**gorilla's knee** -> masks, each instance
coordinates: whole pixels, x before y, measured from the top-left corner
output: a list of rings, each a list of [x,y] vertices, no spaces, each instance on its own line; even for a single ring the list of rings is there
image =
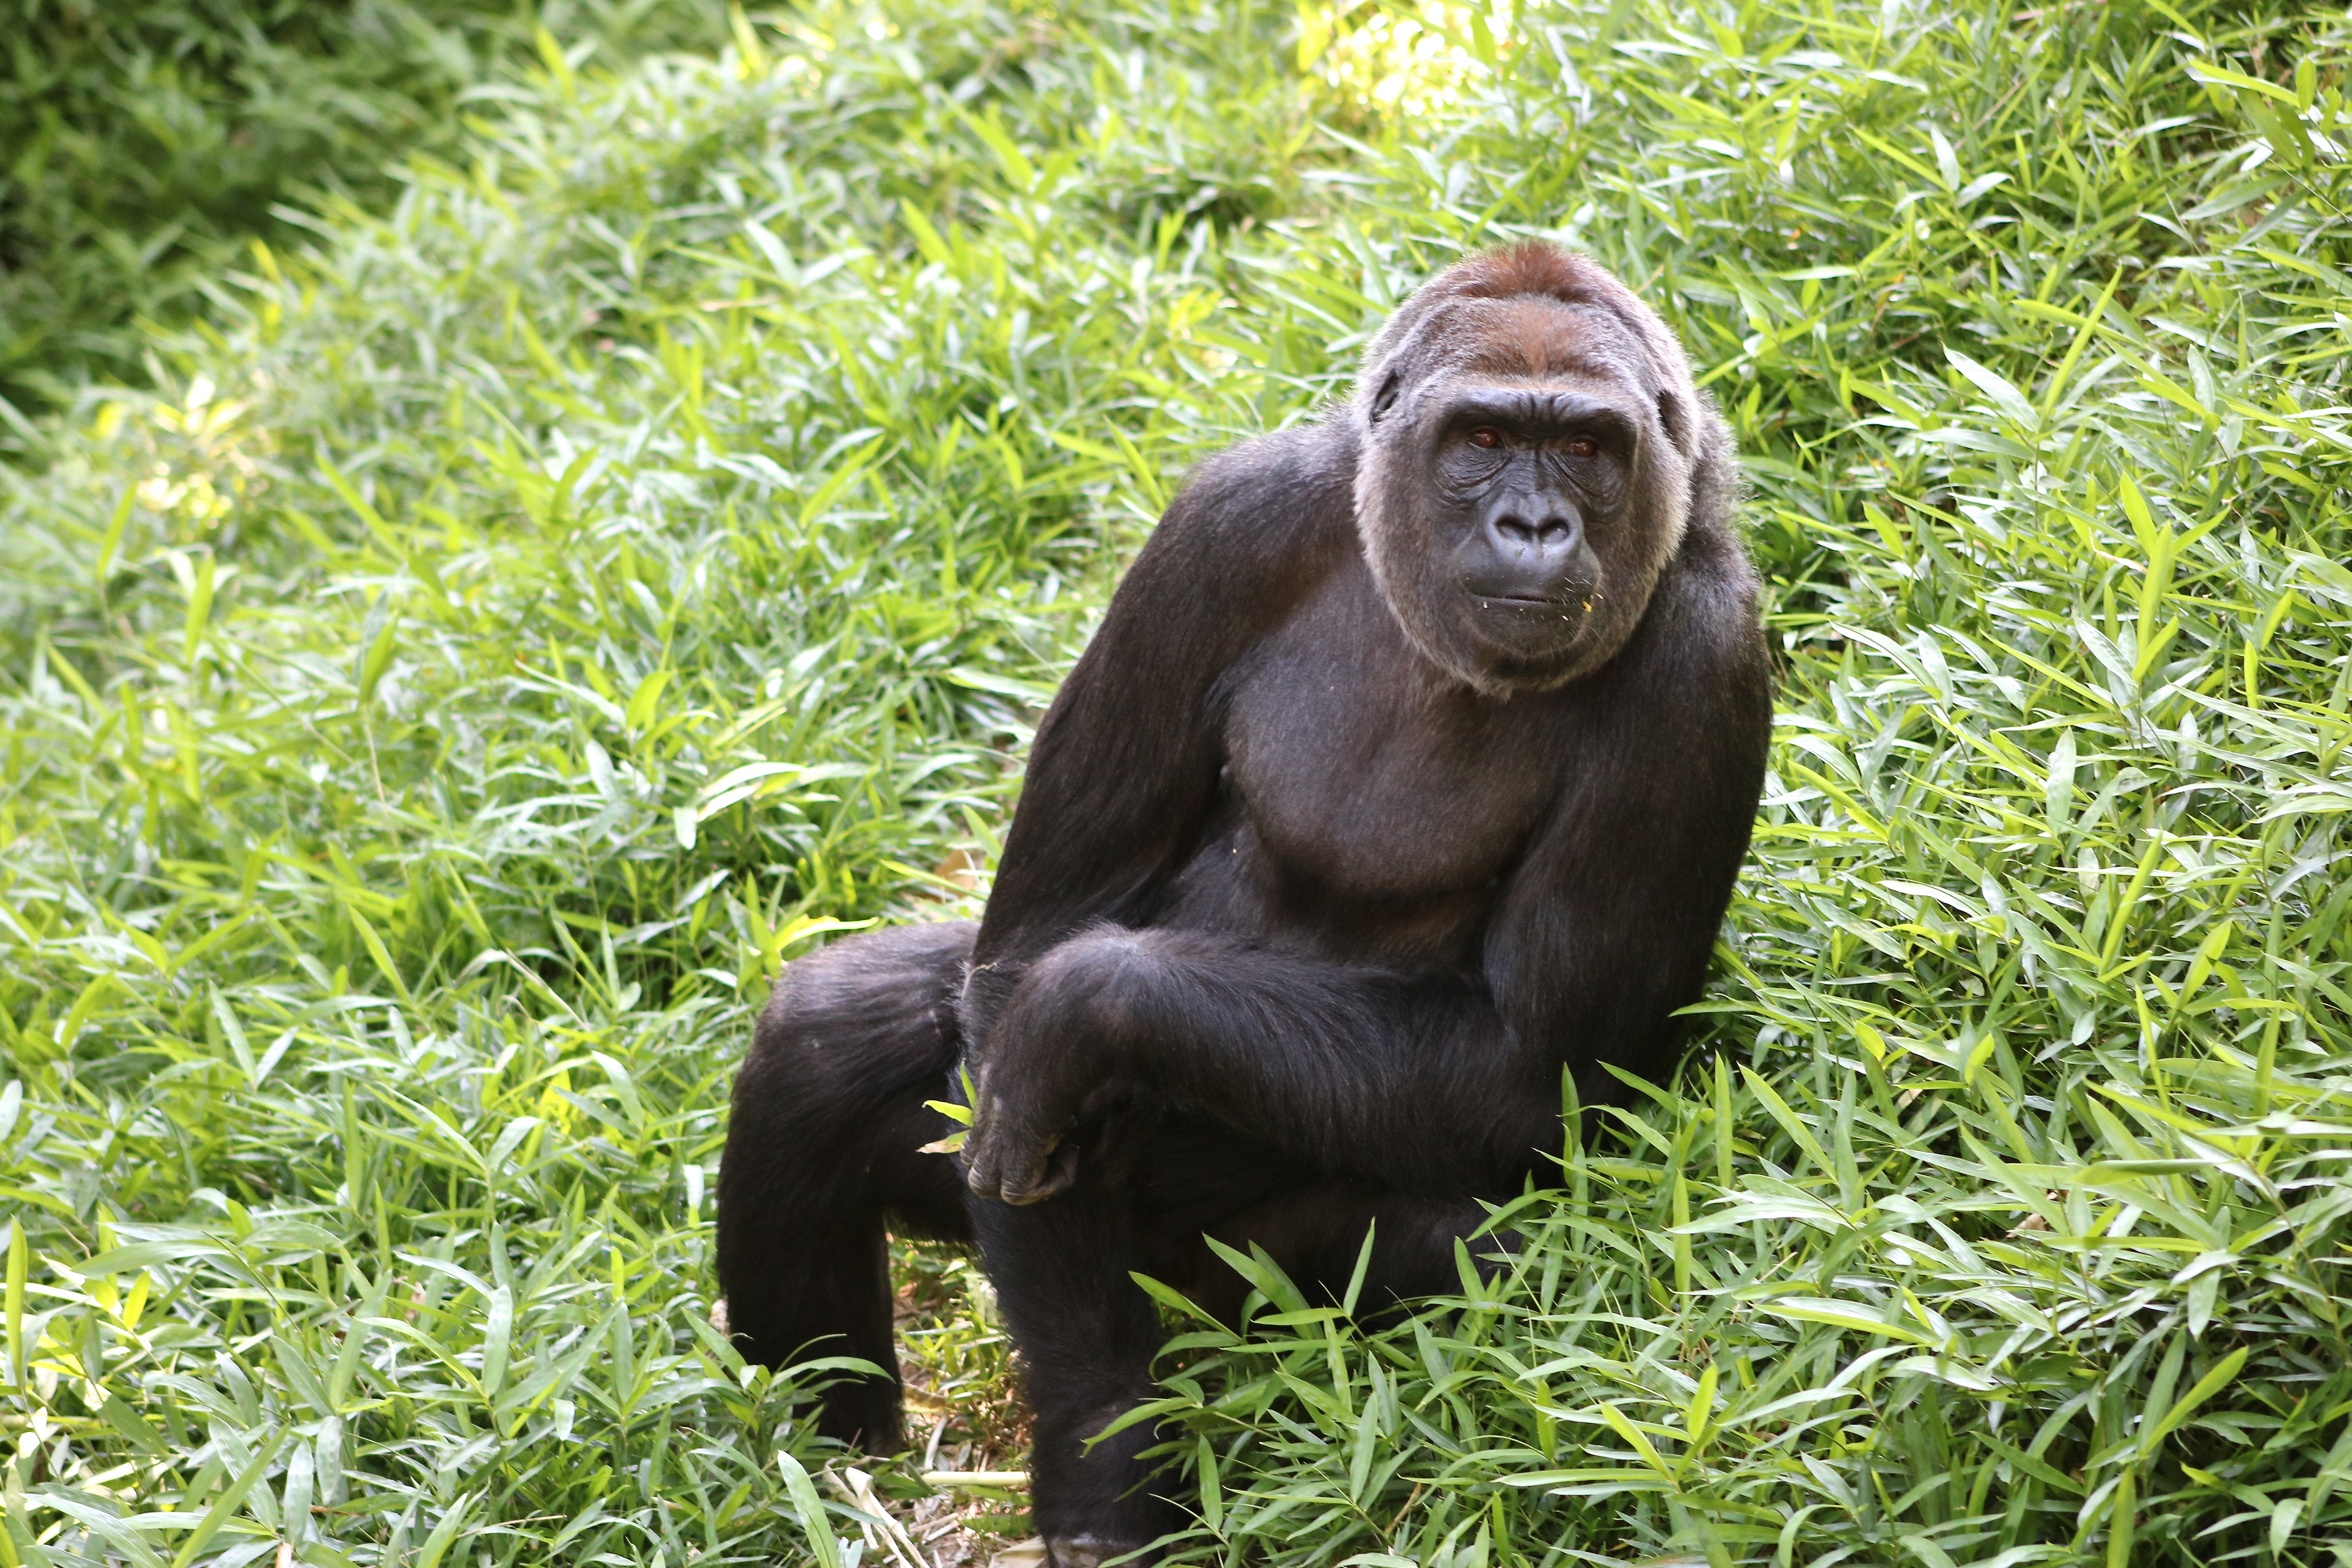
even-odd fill
[[[977,928],[970,921],[887,928],[838,942],[787,964],[758,1021],[747,1073],[772,1058],[806,1072],[854,1080],[908,1072],[944,1073],[961,1049],[954,1002]]]

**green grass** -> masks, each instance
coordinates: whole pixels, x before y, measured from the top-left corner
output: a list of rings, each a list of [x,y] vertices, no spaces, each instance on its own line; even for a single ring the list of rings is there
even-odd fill
[[[470,0],[9,0],[0,7],[10,38],[0,57],[0,453],[19,449],[26,412],[69,400],[90,381],[145,375],[141,318],[183,322],[220,293],[218,275],[255,237],[279,243],[315,226],[314,209],[335,199],[372,202],[390,187],[384,166],[410,150],[446,151],[461,142],[467,120],[509,92],[519,68],[555,49],[572,62],[625,60],[655,47],[714,47],[727,36],[723,5],[694,0],[519,0],[499,6]]]
[[[931,918],[974,905],[1035,710],[1186,462],[1333,395],[1380,314],[1461,249],[1520,232],[1563,235],[1619,268],[1682,330],[1748,453],[1783,688],[1772,784],[1691,1061],[1512,1213],[1528,1244],[1509,1278],[1368,1335],[1262,1281],[1273,1317],[1242,1341],[1195,1324],[1165,1363],[1180,1458],[1208,1480],[1197,1561],[1533,1565],[1683,1553],[1717,1563],[2338,1563],[2351,1510],[2351,853],[2352,599],[2343,25],[2285,8],[1566,5],[1413,34],[1409,13],[1225,6],[1003,10],[966,0],[770,17],[748,51],[541,78],[446,163],[416,157],[378,216],[340,209],[311,252],[257,251],[196,331],[154,340],[160,381],[50,419],[0,500],[1,1183],[9,1208],[0,1563],[416,1563],[805,1559],[824,1448],[708,1328],[709,1195],[726,1081],[765,973],[844,921]],[[1002,1436],[1002,1351],[953,1265],[908,1258],[950,1441]],[[826,1552],[875,1552],[836,1510]]]

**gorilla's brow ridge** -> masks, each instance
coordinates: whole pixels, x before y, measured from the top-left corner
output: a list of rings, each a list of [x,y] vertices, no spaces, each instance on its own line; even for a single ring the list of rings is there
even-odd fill
[[[1565,397],[1612,405],[1622,399],[1626,390],[1620,376],[1612,373],[1617,368],[1610,365],[1596,373],[1537,377],[1476,374],[1450,378],[1446,389],[1456,395],[1484,395],[1497,399],[1523,400],[1531,409],[1543,403]]]

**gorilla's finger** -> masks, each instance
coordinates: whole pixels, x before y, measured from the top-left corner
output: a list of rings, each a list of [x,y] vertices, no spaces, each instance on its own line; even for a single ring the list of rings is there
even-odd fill
[[[1005,1184],[1002,1173],[1007,1163],[1001,1154],[998,1143],[992,1142],[979,1151],[967,1166],[966,1184],[973,1194],[983,1198],[999,1198]]]
[[[1016,1111],[1009,1115],[1001,1099],[983,1096],[966,1143],[965,1182],[976,1195],[1016,1205],[1031,1204],[1066,1189],[1075,1177],[1076,1149],[1061,1149],[1057,1134],[1037,1131],[1034,1119]]]
[[[973,1118],[964,1146],[966,1183],[972,1192],[983,1197],[997,1197],[1007,1173],[1020,1165],[1018,1151],[1024,1140],[1018,1131],[1022,1120],[1017,1114],[1008,1118],[1003,1098],[983,1091],[974,1097]]]
[[[1009,1183],[1004,1189],[1004,1201],[1017,1206],[1024,1206],[1043,1201],[1066,1190],[1075,1184],[1079,1152],[1075,1145],[1060,1144],[1053,1147],[1048,1156],[1038,1163],[1034,1180],[1017,1188]]]
[[[974,1108],[974,1118],[963,1146],[965,1180],[968,1186],[976,1195],[986,1197],[994,1196],[998,1186],[997,1173],[1002,1139],[987,1101],[983,1100]]]

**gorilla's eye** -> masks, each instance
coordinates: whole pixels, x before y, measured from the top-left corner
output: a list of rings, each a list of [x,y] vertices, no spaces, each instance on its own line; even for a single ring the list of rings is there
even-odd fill
[[[1503,437],[1499,431],[1491,427],[1481,427],[1472,431],[1467,437],[1471,444],[1480,448],[1490,449],[1502,446]]]
[[[1588,437],[1578,437],[1570,440],[1567,445],[1567,450],[1570,455],[1580,458],[1588,458],[1593,456],[1597,449],[1595,442]]]

